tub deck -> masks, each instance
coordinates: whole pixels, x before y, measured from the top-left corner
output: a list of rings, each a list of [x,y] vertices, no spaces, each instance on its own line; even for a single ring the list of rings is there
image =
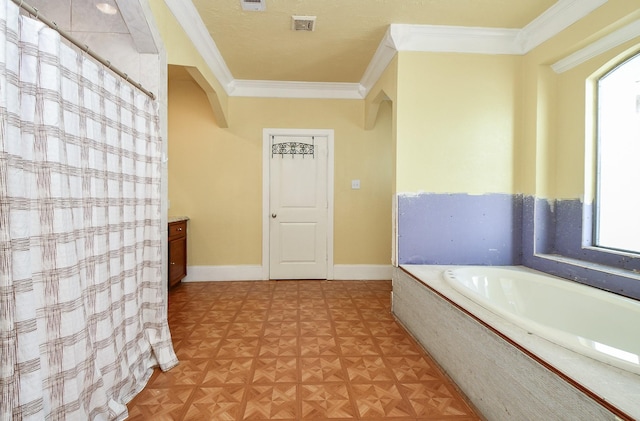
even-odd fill
[[[461,388],[478,409],[489,419],[556,419],[560,420],[605,419],[640,419],[640,376],[576,353],[542,338],[502,318],[461,294],[444,280],[442,272],[456,267],[428,265],[404,265],[394,271],[393,309],[396,316],[419,341]]]
[[[568,349],[630,372],[640,375],[640,301],[634,300],[568,280],[547,275],[522,267],[502,267],[471,266],[446,271],[444,277],[453,288],[490,311],[535,334]]]

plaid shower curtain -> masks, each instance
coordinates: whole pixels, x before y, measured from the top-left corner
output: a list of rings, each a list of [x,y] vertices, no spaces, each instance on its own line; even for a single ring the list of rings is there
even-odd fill
[[[143,388],[156,365],[165,370],[177,365],[166,318],[166,285],[161,278],[161,203],[160,192],[161,152],[156,105],[154,101],[73,48],[61,42],[60,36],[40,22],[20,15],[18,7],[9,0],[0,1],[0,419],[48,420],[101,420],[124,419],[127,414],[125,403]]]

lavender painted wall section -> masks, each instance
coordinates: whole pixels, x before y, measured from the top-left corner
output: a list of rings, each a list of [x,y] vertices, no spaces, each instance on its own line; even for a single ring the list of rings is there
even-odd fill
[[[591,233],[591,204],[584,204],[579,200],[557,200],[550,202],[545,199],[538,199],[528,196],[523,200],[523,249],[522,264],[531,268],[640,300],[640,279],[595,270],[595,266],[600,265],[613,271],[628,271],[630,276],[638,276],[640,269],[640,258],[623,255],[619,253],[583,247],[590,245]],[[553,258],[563,257],[575,259],[571,264]]]
[[[640,258],[590,247],[591,231],[591,205],[583,203],[579,200],[549,200],[527,196],[500,194],[471,195],[463,194],[426,194],[400,195],[398,199],[398,255],[400,264],[505,265],[522,265],[568,279],[640,300]]]
[[[521,263],[522,228],[522,196],[503,194],[469,195],[465,194],[420,194],[418,195],[400,195],[398,202],[398,248],[400,264],[437,264],[516,265]]]

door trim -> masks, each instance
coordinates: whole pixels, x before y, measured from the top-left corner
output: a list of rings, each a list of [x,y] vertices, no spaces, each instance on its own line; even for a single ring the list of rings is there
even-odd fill
[[[327,204],[328,208],[327,223],[327,279],[330,280],[334,279],[334,261],[333,257],[334,223],[334,129],[299,129],[265,128],[263,131],[263,153],[262,164],[263,168],[262,175],[263,184],[262,221],[262,273],[264,281],[270,279],[270,251],[269,247],[270,241],[270,224],[269,219],[270,207],[270,161],[271,157],[270,136],[318,136],[327,137],[327,151],[328,155],[327,160]]]

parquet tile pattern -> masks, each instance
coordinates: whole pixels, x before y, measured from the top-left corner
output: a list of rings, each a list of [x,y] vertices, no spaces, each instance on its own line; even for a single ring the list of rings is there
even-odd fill
[[[221,282],[180,284],[169,292],[169,320],[173,342],[181,364],[166,373],[156,370],[145,389],[129,403],[129,420],[334,420],[338,421],[351,420],[480,420],[450,382],[424,352],[395,320],[390,311],[390,281],[270,281],[266,282]]]

